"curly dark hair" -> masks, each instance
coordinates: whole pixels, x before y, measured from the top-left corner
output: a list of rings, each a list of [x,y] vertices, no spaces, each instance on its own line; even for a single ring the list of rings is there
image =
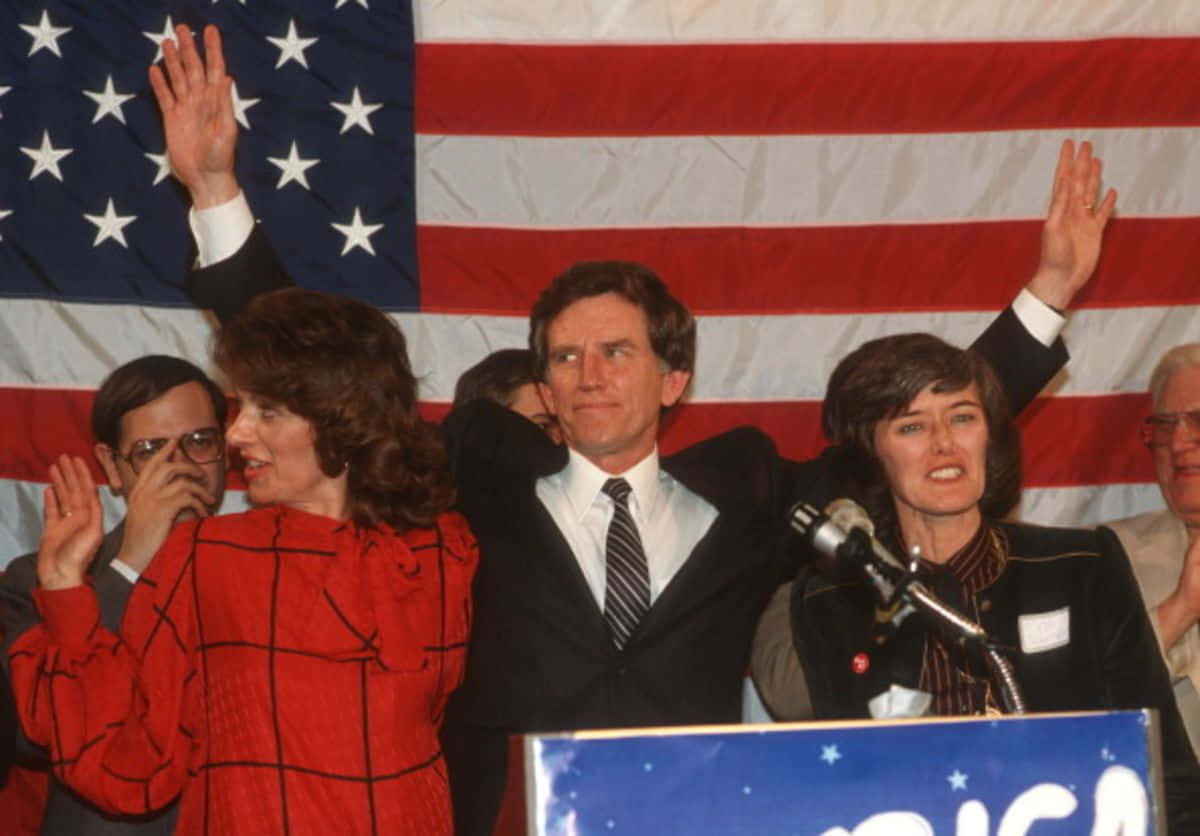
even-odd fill
[[[1019,499],[1021,479],[1019,435],[1011,416],[1006,396],[991,366],[973,351],[959,349],[930,334],[912,333],[886,337],[867,342],[841,360],[830,376],[822,409],[822,427],[833,445],[832,470],[835,495],[846,495],[862,504],[875,522],[877,538],[895,549],[901,545],[890,486],[875,448],[875,430],[879,422],[899,416],[922,390],[932,385],[935,393],[957,392],[974,382],[978,388],[988,430],[985,489],[979,505],[984,516],[996,519],[1008,513]]]
[[[531,310],[529,343],[535,359],[535,371],[540,379],[545,379],[548,363],[547,332],[550,324],[566,307],[579,300],[608,293],[615,293],[641,309],[646,314],[651,345],[657,356],[672,370],[693,371],[695,362],[696,326],[691,313],[683,303],[673,296],[663,281],[649,268],[633,262],[614,261],[578,262],[556,277],[539,296]]]
[[[292,287],[258,296],[217,335],[213,360],[238,388],[278,402],[312,423],[316,435],[315,448],[322,472],[333,478],[348,468],[349,515],[358,526],[371,527],[383,521],[398,531],[427,526],[455,501],[441,431],[424,421],[417,412],[417,382],[411,370],[403,334],[387,315],[362,301]]]

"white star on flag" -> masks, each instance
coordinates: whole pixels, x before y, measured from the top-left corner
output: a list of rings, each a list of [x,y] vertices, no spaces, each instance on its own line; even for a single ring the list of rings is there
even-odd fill
[[[0,85],[0,97],[2,97],[10,91],[12,87],[4,86]],[[0,112],[0,117],[2,117],[2,112]]]
[[[111,238],[127,248],[128,246],[122,230],[127,225],[136,220],[136,216],[120,216],[116,214],[113,201],[109,197],[104,215],[94,215],[84,214],[85,219],[97,226],[98,230],[92,246],[98,247],[104,240]]]
[[[842,757],[837,745],[823,745],[820,759],[824,761],[831,766]]]
[[[156,164],[157,168],[152,185],[157,185],[169,176],[170,172],[169,163],[166,154],[155,154],[147,152],[143,155]]]
[[[368,225],[363,223],[359,208],[356,207],[350,225],[334,223],[330,225],[347,237],[341,255],[345,256],[353,247],[360,247],[375,256],[375,251],[370,241],[370,236],[382,228],[384,224],[374,224]]]
[[[337,0],[335,7],[335,9],[340,8],[351,0]],[[368,8],[368,4],[367,0],[354,0],[357,4],[364,8]]]
[[[48,131],[44,131],[41,146],[37,148],[29,148],[21,147],[21,151],[35,161],[28,180],[32,180],[45,171],[63,183],[63,177],[58,164],[60,160],[71,153],[73,149],[68,148],[56,149],[52,146]]]
[[[382,104],[364,104],[360,95],[359,88],[355,85],[350,100],[346,103],[331,101],[330,105],[339,111],[344,115],[344,121],[339,133],[343,134],[353,127],[358,126],[369,134],[375,134],[367,116],[381,108]]]
[[[290,19],[286,36],[281,38],[269,36],[265,38],[281,51],[275,68],[278,69],[289,60],[294,60],[307,69],[308,65],[303,51],[317,42],[318,38],[300,38],[297,32],[294,19]]]
[[[969,776],[956,768],[946,779],[949,783],[952,791],[967,790],[967,780]]]
[[[251,127],[245,113],[249,108],[259,103],[261,98],[240,98],[238,91],[236,81],[233,81],[231,88],[231,93],[236,121],[248,131]]]
[[[111,74],[106,79],[105,88],[101,91],[81,91],[88,97],[97,103],[97,109],[92,121],[92,125],[98,122],[107,115],[111,115],[124,125],[125,119],[122,108],[123,103],[131,99],[135,98],[134,94],[120,94],[115,91]]]
[[[308,190],[310,187],[305,174],[306,170],[317,164],[320,159],[304,159],[298,156],[297,144],[293,140],[288,156],[284,158],[266,158],[281,170],[281,175],[277,185],[277,190],[283,188],[287,183],[295,181]]]
[[[57,27],[52,25],[49,19],[47,10],[43,10],[39,24],[35,26],[23,24],[19,27],[34,38],[27,57],[32,56],[41,49],[48,49],[61,59],[62,55],[57,39],[71,30],[71,27]]]
[[[12,214],[12,210],[0,210],[0,221]],[[3,241],[3,236],[0,234],[0,241]]]
[[[162,42],[169,39],[178,46],[178,40],[174,28],[172,17],[168,14],[162,32],[148,32],[144,31],[142,34],[154,43],[156,47],[155,55],[151,63],[157,63],[162,57]]]

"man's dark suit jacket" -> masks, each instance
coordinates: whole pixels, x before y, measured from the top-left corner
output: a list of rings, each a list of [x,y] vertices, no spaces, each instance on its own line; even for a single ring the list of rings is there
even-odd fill
[[[164,836],[174,832],[177,808],[174,804],[164,812],[146,817],[113,817],[90,804],[51,776],[41,833],[48,835],[55,834],[82,833],[97,836]],[[36,553],[13,559],[0,581],[0,616],[3,620],[3,660],[7,672],[9,649],[21,634],[40,621],[31,595],[37,586]],[[96,589],[103,625],[116,633],[134,585],[110,565],[119,551],[123,536],[123,521],[105,537],[88,571],[89,576]],[[21,735],[20,742],[24,761],[45,769],[49,768],[45,751],[33,746]]]
[[[740,694],[755,624],[773,590],[795,573],[798,558],[787,546],[786,515],[793,502],[803,499],[821,505],[828,499],[822,460],[800,463],[779,459],[769,438],[755,429],[737,429],[663,459],[662,468],[718,509],[717,520],[650,609],[622,652],[613,647],[575,558],[534,492],[536,477],[562,468],[566,457],[535,425],[492,403],[474,403],[451,414],[445,423],[462,509],[479,541],[482,556],[474,584],[475,619],[464,684],[451,700],[442,735],[450,771],[457,831],[463,834],[489,834],[499,807],[506,777],[507,735],[524,732],[609,727],[737,722],[740,718]],[[1046,350],[1007,308],[974,346],[995,365],[1016,410],[1028,403],[1066,360],[1062,342]],[[258,228],[239,254],[190,276],[188,290],[198,304],[230,317],[255,295],[288,282]]]

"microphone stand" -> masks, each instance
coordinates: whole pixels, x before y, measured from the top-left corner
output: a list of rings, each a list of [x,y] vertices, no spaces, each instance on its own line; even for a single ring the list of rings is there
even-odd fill
[[[902,602],[926,615],[950,641],[980,652],[999,687],[1005,711],[1011,714],[1026,714],[1026,705],[1011,664],[981,626],[938,599],[910,570],[896,578],[897,570],[884,562],[876,555],[869,536],[862,528],[853,527],[834,551],[837,559],[862,567],[886,607]]]

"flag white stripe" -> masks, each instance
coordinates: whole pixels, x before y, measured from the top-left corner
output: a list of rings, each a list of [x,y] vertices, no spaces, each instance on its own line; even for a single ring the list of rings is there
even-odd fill
[[[968,345],[996,314],[990,311],[817,315],[700,316],[696,375],[688,397],[694,402],[819,400],[835,363],[865,340],[905,331],[930,331],[958,345]],[[212,370],[208,357],[211,328],[206,316],[195,310],[21,300],[5,300],[6,315],[0,321],[0,386],[91,389],[115,367],[145,353],[172,353]],[[1200,332],[1200,306],[1087,309],[1071,313],[1065,335],[1073,360],[1049,391],[1069,396],[1145,392],[1153,365],[1168,347]],[[450,401],[458,374],[494,349],[525,345],[528,320],[518,316],[398,314],[393,316],[405,332],[424,401]],[[121,334],[101,346],[95,335]],[[1014,296],[1023,278],[1013,277]]]
[[[924,0],[920,3],[871,0],[825,0],[813,3],[790,0],[739,0],[735,2],[701,2],[690,0],[526,0],[417,0],[415,6],[417,40],[552,43],[594,41],[614,43],[736,41],[901,41],[1040,40],[1091,37],[1186,35],[1200,31],[1200,9],[1193,0],[1065,0],[1053,3],[1036,0],[989,2],[985,0]]]
[[[525,228],[618,228],[720,226],[787,226],[931,223],[1042,218],[1060,145],[1065,137],[1089,138],[1104,161],[1107,184],[1118,188],[1122,216],[1200,216],[1200,128],[1142,128],[1094,129],[1081,125],[1072,129],[912,135],[591,137],[573,138],[417,135],[417,204],[420,223]]]

